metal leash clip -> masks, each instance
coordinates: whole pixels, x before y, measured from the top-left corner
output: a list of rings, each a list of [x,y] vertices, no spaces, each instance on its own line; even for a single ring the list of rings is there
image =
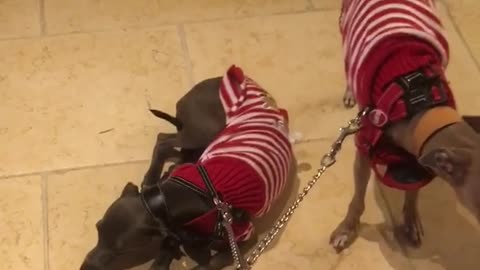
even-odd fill
[[[214,204],[216,205],[217,209],[221,214],[222,218],[222,224],[227,233],[229,243],[232,255],[236,265],[235,268],[239,270],[248,270],[252,268],[246,261],[241,254],[239,247],[235,240],[235,236],[232,228],[233,218],[230,212],[230,207],[227,203],[223,202],[217,198],[213,198]]]

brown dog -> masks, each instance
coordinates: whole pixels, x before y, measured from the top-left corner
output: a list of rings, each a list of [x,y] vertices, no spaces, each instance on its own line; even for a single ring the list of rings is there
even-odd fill
[[[455,100],[443,73],[448,60],[448,43],[444,37],[441,23],[436,15],[433,0],[389,0],[379,1],[357,0],[344,0],[340,24],[341,31],[343,36],[348,87],[344,97],[345,106],[350,107],[358,103],[361,110],[368,108],[368,112],[362,121],[362,128],[356,136],[357,151],[354,166],[355,191],[346,216],[331,235],[331,244],[338,252],[349,246],[353,242],[365,205],[364,200],[371,169],[375,172],[377,178],[386,185],[405,191],[404,212],[404,227],[407,238],[412,245],[420,246],[423,230],[417,209],[418,190],[437,176],[447,181],[455,191],[459,200],[480,221],[480,137],[477,133],[480,127],[480,117],[460,117],[456,110]]]

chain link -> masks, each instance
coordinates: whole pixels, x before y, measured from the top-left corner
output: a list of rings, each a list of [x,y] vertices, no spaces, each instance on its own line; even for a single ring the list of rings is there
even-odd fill
[[[274,225],[272,228],[263,239],[259,241],[245,262],[232,236],[229,233],[229,240],[233,257],[236,265],[236,269],[243,270],[249,270],[266,249],[276,237],[282,228],[284,227],[300,204],[309,192],[329,167],[330,167],[336,163],[336,154],[340,151],[346,137],[355,133],[360,129],[361,119],[368,113],[368,108],[364,108],[355,118],[350,120],[345,127],[340,128],[340,134],[336,141],[332,145],[330,151],[322,157],[320,167],[315,175],[314,175],[312,180],[308,182],[306,186],[301,193],[298,194],[297,198],[294,202]]]

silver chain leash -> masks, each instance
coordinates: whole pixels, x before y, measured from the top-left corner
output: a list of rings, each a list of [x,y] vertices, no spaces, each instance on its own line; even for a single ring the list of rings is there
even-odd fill
[[[249,270],[266,249],[276,237],[282,228],[284,227],[300,204],[309,192],[329,167],[330,167],[336,163],[336,156],[341,149],[344,141],[348,136],[357,132],[360,128],[361,120],[368,112],[368,108],[365,108],[354,118],[349,121],[345,127],[340,128],[340,135],[334,142],[329,152],[322,157],[320,167],[317,172],[308,183],[301,193],[298,194],[297,198],[294,202],[274,225],[272,228],[263,239],[259,241],[249,256],[245,261],[241,255],[239,248],[235,240],[231,224],[232,219],[227,206],[223,203],[219,202],[217,206],[221,212],[223,217],[223,224],[227,232],[230,246],[236,269],[241,270]]]
[[[241,255],[241,253],[237,243],[235,240],[235,236],[232,227],[233,218],[231,214],[229,205],[223,202],[216,198],[214,198],[214,203],[217,207],[217,210],[221,212],[222,218],[222,224],[226,231],[227,232],[228,240],[233,258],[236,265],[236,269],[249,270],[251,267]]]

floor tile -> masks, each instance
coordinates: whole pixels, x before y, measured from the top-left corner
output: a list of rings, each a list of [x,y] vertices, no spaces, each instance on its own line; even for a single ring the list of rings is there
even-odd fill
[[[153,25],[175,23],[187,21],[199,21],[215,19],[289,12],[305,10],[307,6],[307,0],[245,0],[235,1],[213,0],[182,0],[178,1],[164,0],[117,1],[111,0],[89,0],[80,2],[73,0],[45,0],[47,27],[48,33],[59,33],[105,29],[110,29],[120,27],[149,26]]]
[[[352,168],[353,160],[353,145],[349,140],[338,157],[338,164],[330,169],[319,181],[299,207],[288,224],[278,243],[259,259],[255,269],[336,269],[340,270],[355,269],[386,269],[405,270],[409,269],[409,263],[393,239],[392,227],[389,219],[390,215],[385,207],[375,182],[370,183],[366,201],[366,210],[363,216],[358,238],[351,247],[338,256],[329,245],[330,233],[344,217],[353,192]],[[299,167],[298,177],[302,188],[316,171],[321,154],[329,148],[330,143],[320,142],[296,145],[296,151],[297,163]]]
[[[181,22],[210,20],[214,19],[238,17],[262,15],[291,12],[302,11],[306,9],[308,5],[308,0],[239,0],[235,1],[229,0],[181,0],[177,1],[163,0],[157,0],[162,21],[167,22]]]
[[[161,130],[165,132],[172,131],[173,126],[152,116],[148,111],[148,102],[153,107],[174,113],[175,103],[186,90],[187,81],[184,69],[184,58],[176,28],[167,27],[158,29],[61,36],[42,39],[0,42],[0,50],[5,55],[0,62],[0,96],[2,103],[0,110],[0,175],[24,173],[150,158],[156,133]]]
[[[254,269],[366,269],[390,269],[403,270],[408,269],[408,263],[393,240],[388,211],[383,206],[382,199],[376,189],[376,185],[372,184],[368,195],[366,212],[362,219],[362,225],[359,238],[350,249],[342,255],[336,255],[328,243],[329,234],[342,219],[352,192],[351,170],[340,169],[344,166],[351,167],[353,148],[352,144],[348,142],[339,158],[339,164],[326,174],[303,202],[280,237],[260,259]],[[51,270],[59,270],[80,264],[85,254],[95,243],[96,235],[94,224],[108,206],[118,195],[126,181],[138,179],[143,175],[145,164],[141,165],[127,165],[74,171],[50,176],[48,184],[50,262]],[[258,231],[263,234],[286,208],[300,189],[315,172],[319,157],[318,151],[327,149],[329,143],[319,143],[300,144],[296,148],[298,177],[294,177],[287,192],[271,214],[259,222]],[[171,269],[188,269],[191,263],[177,262]],[[149,265],[135,268],[137,270],[147,270]]]
[[[347,121],[355,112],[343,109],[342,100],[345,84],[340,36],[337,28],[332,26],[338,24],[338,12],[317,12],[304,14],[276,16],[248,19],[186,25],[185,29],[190,54],[193,64],[194,79],[198,81],[208,77],[222,75],[230,65],[235,64],[243,68],[246,74],[253,78],[274,95],[280,106],[288,108],[292,124],[292,130],[299,131],[306,137],[330,137],[337,134],[337,129]]]
[[[122,189],[128,181],[138,184],[146,168],[146,164],[135,164],[92,169],[79,170],[50,175],[48,179],[48,218],[50,270],[78,269],[86,254],[95,245],[97,238],[95,224],[104,213],[106,209],[120,194]]]
[[[478,255],[480,251],[480,229],[465,218],[464,213],[458,210],[458,204],[454,194],[450,187],[439,178],[420,191],[419,211],[424,229],[425,233],[422,247],[418,249],[411,248],[407,248],[408,255],[417,269],[434,270],[451,270],[455,269],[470,270],[478,269]],[[401,212],[403,200],[403,195],[399,192],[388,190],[385,196],[394,216],[395,224],[402,224]]]
[[[130,26],[139,26],[152,25],[156,23],[158,14],[157,6],[154,0],[129,0],[125,1],[105,0],[86,0],[82,1],[68,0],[45,0],[45,6],[46,30],[47,34],[66,33],[81,31],[102,30]]]
[[[39,4],[38,0],[4,0],[0,2],[0,39],[13,38],[37,36],[41,33]]]
[[[476,65],[474,60],[470,54],[461,37],[456,30],[454,25],[448,15],[446,7],[443,4],[439,3],[438,7],[441,17],[441,19],[446,29],[450,48],[450,62],[447,71],[447,76],[451,83],[451,87],[455,94],[460,112],[467,114],[479,114],[477,105],[480,104],[480,95],[478,91],[478,85],[480,85],[480,72]],[[480,47],[475,51],[480,51]],[[468,45],[470,46],[470,41]]]
[[[477,62],[480,62],[480,37],[478,37],[478,30],[477,26],[480,22],[480,2],[475,0],[445,0],[452,16],[456,23],[460,31],[471,50],[471,51]]]
[[[312,3],[315,8],[326,9],[340,9],[341,7],[342,0],[311,0]]]
[[[30,177],[24,177],[4,179],[0,179],[0,229],[1,233],[0,238],[0,258],[2,269],[9,270],[44,270],[44,240],[42,198],[42,188],[40,176],[32,176]]]

